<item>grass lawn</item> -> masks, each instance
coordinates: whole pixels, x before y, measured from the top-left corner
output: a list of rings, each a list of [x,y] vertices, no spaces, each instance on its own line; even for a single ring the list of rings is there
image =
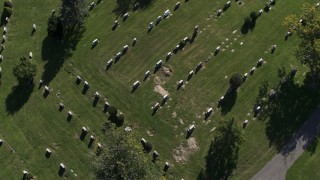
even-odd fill
[[[320,152],[319,145],[314,146],[316,147],[309,147],[309,150],[304,152],[299,158],[288,171],[286,175],[286,179],[317,179],[320,175],[318,168],[317,168],[320,162]],[[318,137],[315,141],[315,142],[319,142],[319,138]]]
[[[214,134],[211,131],[219,121],[224,121],[233,116],[240,127],[245,119],[249,120],[249,126],[241,132],[246,142],[241,145],[237,167],[232,175],[231,179],[249,179],[277,152],[278,146],[267,133],[268,121],[254,120],[252,112],[260,86],[265,79],[274,87],[279,82],[278,69],[283,66],[289,71],[293,66],[299,69],[293,82],[302,84],[307,68],[302,66],[295,58],[293,51],[299,40],[293,36],[287,41],[283,40],[286,30],[282,25],[282,21],[287,15],[298,12],[304,0],[279,0],[268,13],[264,12],[258,19],[254,29],[246,34],[240,32],[244,17],[249,15],[252,10],[258,11],[264,7],[265,1],[259,0],[244,0],[241,6],[232,1],[231,7],[220,16],[216,18],[216,11],[224,5],[225,1],[193,0],[182,2],[179,10],[173,11],[176,1],[158,0],[145,10],[131,13],[128,19],[124,22],[112,12],[116,5],[115,1],[105,0],[91,11],[85,25],[86,29],[82,38],[75,42],[76,48],[68,53],[64,48],[63,43],[47,37],[47,21],[52,9],[58,9],[60,0],[15,0],[13,15],[8,26],[8,39],[3,53],[5,60],[0,64],[3,72],[0,89],[0,137],[6,141],[0,148],[0,177],[22,178],[22,171],[26,169],[40,179],[57,179],[59,164],[64,163],[67,168],[65,176],[70,179],[94,179],[94,170],[92,163],[95,157],[93,147],[88,148],[89,137],[92,133],[97,139],[95,144],[102,139],[101,126],[109,117],[102,111],[105,100],[117,107],[125,116],[125,122],[121,129],[131,125],[137,136],[137,144],[141,136],[153,144],[153,149],[160,153],[160,159],[154,164],[161,170],[166,160],[172,165],[166,175],[167,179],[196,179],[200,171],[205,168],[205,157]],[[39,72],[36,78],[36,85],[29,93],[19,87],[11,71],[20,56],[27,56],[30,50],[34,53],[34,59],[39,63]],[[228,90],[230,76],[236,72],[243,74],[249,71],[261,57],[266,61],[240,88],[226,108],[217,108],[218,99]],[[174,149],[186,142],[186,128],[195,123],[196,129],[193,135],[197,143],[199,150],[190,155],[188,161],[179,164],[173,157]],[[193,43],[189,43],[165,62],[166,53],[174,48],[186,36],[191,37],[195,25],[199,25],[199,32]],[[160,84],[170,95],[170,100],[153,115],[151,107],[163,98],[153,88]],[[173,15],[163,20],[149,34],[147,30],[148,24],[162,14],[168,7]],[[118,53],[128,43],[129,51],[106,72],[106,63]],[[153,75],[154,66],[162,58],[164,65],[172,71],[168,77],[161,70]],[[47,98],[43,97],[44,88],[38,88],[38,83],[42,78],[53,90]],[[189,71],[194,69],[199,62],[203,62],[204,66],[190,81],[186,82]],[[92,85],[86,93],[82,94],[83,80],[78,86],[75,82],[78,75]],[[285,113],[309,114],[316,107],[312,104],[307,108]],[[304,121],[304,116],[300,116],[290,128],[290,132],[298,128]],[[87,127],[89,133],[83,142],[79,138],[82,126]],[[213,108],[214,114],[204,121],[203,114],[209,106]],[[142,84],[134,93],[130,93],[132,85],[138,79]],[[97,90],[102,96],[97,104],[93,104],[94,94]],[[48,146],[53,152],[50,158],[45,158],[45,150]],[[184,79],[185,84],[180,90],[176,90],[179,79]],[[118,18],[120,25],[114,32],[112,29],[113,22]],[[75,114],[71,121],[67,121],[67,113],[70,109]],[[100,43],[91,50],[91,42],[98,37]],[[37,32],[31,36],[32,23],[38,24]],[[149,69],[152,73],[147,80],[143,82],[144,74]],[[62,101],[66,106],[62,112],[58,112],[58,105]],[[276,52],[271,55],[270,50],[271,44],[277,44]],[[214,57],[214,49],[220,45],[222,50]],[[134,37],[139,40],[134,47],[130,46]],[[289,96],[295,104],[296,93]],[[286,139],[284,134],[279,133],[279,138]],[[282,107],[291,106],[283,102]],[[313,4],[317,0],[307,0]],[[145,154],[151,159],[152,154]],[[147,131],[154,135],[149,137]],[[277,125],[280,129],[285,127]]]

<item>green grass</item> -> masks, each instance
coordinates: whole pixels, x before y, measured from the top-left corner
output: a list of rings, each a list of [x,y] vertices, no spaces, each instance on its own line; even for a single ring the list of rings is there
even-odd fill
[[[89,135],[93,134],[98,138],[97,143],[102,139],[101,126],[109,117],[102,112],[104,100],[117,107],[126,115],[124,127],[132,124],[137,135],[137,144],[140,137],[145,137],[161,155],[160,159],[156,164],[160,170],[166,160],[173,165],[166,176],[170,179],[195,179],[202,168],[205,168],[205,159],[213,134],[209,132],[218,122],[226,119],[217,107],[218,100],[227,90],[230,76],[236,72],[243,74],[256,65],[256,61],[261,57],[268,61],[252,75],[238,91],[235,103],[227,115],[234,116],[239,127],[246,118],[250,121],[248,127],[242,131],[245,141],[239,152],[238,167],[231,178],[238,179],[247,179],[254,175],[276,152],[275,148],[269,146],[269,141],[265,131],[266,126],[264,121],[257,121],[250,115],[258,93],[258,88],[263,80],[268,80],[272,86],[278,83],[277,71],[282,65],[287,68],[298,67],[299,71],[295,80],[302,82],[306,68],[301,66],[294,56],[293,51],[299,40],[293,37],[284,42],[284,35],[286,31],[282,25],[283,18],[289,14],[298,12],[303,0],[291,1],[287,0],[279,1],[269,13],[265,13],[258,19],[254,30],[245,35],[239,34],[243,19],[253,10],[257,11],[264,7],[265,1],[247,0],[241,7],[234,3],[221,17],[217,18],[215,10],[223,7],[224,1],[192,0],[186,3],[182,2],[178,11],[173,11],[175,1],[158,0],[143,12],[131,12],[128,20],[123,23],[119,17],[120,26],[114,31],[110,30],[116,17],[112,12],[115,6],[114,1],[106,0],[93,9],[86,21],[86,31],[69,58],[64,61],[61,57],[59,44],[54,47],[46,39],[46,23],[52,9],[57,9],[60,1],[16,0],[13,15],[8,26],[8,40],[3,54],[6,60],[1,63],[3,71],[0,98],[0,137],[6,141],[0,149],[0,158],[1,166],[0,177],[21,178],[24,168],[40,179],[54,179],[58,177],[59,162],[66,164],[68,179],[94,179],[94,169],[91,163],[94,159],[93,150],[86,147],[90,138],[80,141],[81,126],[86,126],[89,130]],[[27,55],[31,50],[38,63],[40,71],[36,78],[36,82],[42,78],[48,80],[53,91],[47,98],[42,97],[43,90],[35,86],[29,98],[20,106],[13,101],[21,102],[20,99],[6,99],[10,93],[20,94],[21,90],[11,91],[17,84],[12,74],[12,69],[20,56]],[[170,100],[153,117],[151,107],[161,99],[161,95],[153,91],[155,85],[153,73],[147,81],[143,82],[144,73],[148,70],[153,71],[154,64],[160,59],[164,60],[167,52],[172,50],[185,36],[191,36],[195,25],[199,25],[201,31],[193,43],[186,45],[184,50],[180,51],[164,64],[173,70],[172,74],[162,86],[170,93]],[[176,163],[172,155],[175,148],[185,141],[185,130],[192,123],[197,126],[193,135],[201,149],[191,156],[189,161],[185,164]],[[135,36],[139,42],[133,47],[115,64],[107,72],[104,65],[126,44],[130,44]],[[200,62],[209,61],[181,90],[176,91],[177,81],[187,78],[188,73]],[[163,21],[148,34],[147,25],[168,8],[172,11],[173,16]],[[76,85],[75,81],[77,74],[92,85],[86,95],[81,94],[83,83]],[[213,107],[215,113],[205,122],[202,117],[198,118],[208,107]],[[102,97],[97,106],[92,106],[94,91],[99,91]],[[228,43],[230,47],[215,57],[211,55],[219,44],[225,49]],[[138,79],[142,83],[135,93],[130,93],[132,84]],[[69,123],[66,119],[68,110],[72,110],[75,116]],[[47,146],[53,150],[52,156],[48,159],[44,156]],[[277,44],[276,54],[271,55],[268,51],[272,44]],[[91,51],[91,43],[97,37],[100,41],[99,45]],[[34,36],[30,36],[33,22],[37,24],[38,29]],[[58,112],[58,105],[62,101],[66,107],[62,112]],[[148,137],[146,130],[152,131],[154,136]],[[173,112],[177,112],[177,118],[172,117]],[[179,119],[183,120],[184,124],[179,124]],[[15,153],[10,153],[10,148],[14,149]],[[240,42],[245,42],[241,47]],[[231,49],[236,49],[232,54]]]
[[[288,171],[286,175],[286,179],[317,179],[320,175],[319,170],[318,172],[317,168],[320,162],[320,156],[319,158],[320,152],[319,145],[316,145],[314,151],[305,151],[298,159]],[[319,138],[317,138],[316,142],[319,142]]]

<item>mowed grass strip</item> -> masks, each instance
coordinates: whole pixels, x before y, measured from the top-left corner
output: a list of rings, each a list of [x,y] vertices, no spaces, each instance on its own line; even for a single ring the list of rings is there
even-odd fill
[[[278,83],[277,69],[283,65],[289,70],[291,66],[299,68],[297,81],[303,79],[304,68],[299,65],[292,53],[299,40],[292,36],[288,41],[284,41],[285,30],[281,24],[284,17],[289,14],[298,12],[303,0],[292,2],[279,0],[269,13],[265,13],[258,19],[254,30],[245,35],[240,34],[240,29],[245,16],[264,7],[264,1],[246,1],[240,6],[232,2],[232,6],[217,19],[215,11],[223,7],[224,1],[190,1],[182,4],[178,11],[173,11],[175,2],[159,0],[142,12],[130,12],[129,18],[124,23],[119,16],[120,26],[114,31],[110,30],[117,17],[111,12],[116,5],[113,1],[107,0],[98,5],[91,11],[86,23],[86,30],[71,57],[66,60],[49,85],[54,90],[45,100],[42,96],[42,90],[35,87],[29,99],[19,111],[8,115],[5,103],[6,98],[16,84],[11,69],[21,55],[27,55],[29,51],[34,51],[34,58],[39,62],[40,72],[36,79],[40,79],[46,61],[41,61],[41,52],[42,42],[46,36],[46,21],[53,9],[58,7],[60,1],[17,1],[9,27],[7,47],[3,53],[6,59],[0,66],[5,69],[2,81],[0,97],[2,101],[1,114],[0,135],[6,140],[5,147],[0,149],[9,155],[0,157],[5,167],[13,167],[0,172],[0,177],[21,177],[23,168],[38,177],[51,179],[57,177],[59,163],[63,162],[67,167],[68,178],[94,178],[94,171],[91,163],[93,159],[93,150],[86,147],[91,133],[100,139],[101,133],[101,126],[109,117],[102,112],[104,100],[115,106],[125,114],[125,125],[133,125],[138,136],[146,138],[160,154],[161,158],[156,164],[161,169],[166,160],[174,165],[169,169],[168,178],[176,178],[195,179],[200,171],[205,165],[205,157],[213,134],[209,131],[225,118],[217,107],[217,100],[227,91],[229,78],[235,72],[244,73],[249,71],[262,56],[266,62],[239,89],[235,103],[228,115],[235,117],[239,125],[247,118],[251,124],[243,132],[246,141],[241,147],[238,166],[234,173],[234,179],[248,179],[256,172],[275,154],[275,150],[268,145],[268,140],[264,132],[265,122],[253,121],[251,113],[261,82],[266,79],[272,84]],[[151,107],[161,100],[161,96],[153,91],[155,84],[154,79],[159,73],[150,77],[146,82],[142,82],[146,70],[153,71],[155,63],[160,59],[165,60],[166,53],[174,48],[185,36],[191,37],[195,25],[199,25],[201,31],[193,43],[185,46],[184,50],[180,51],[164,64],[173,70],[172,74],[162,86],[170,93],[170,100],[153,117]],[[185,164],[176,163],[173,157],[173,149],[185,141],[185,130],[193,122],[196,126],[194,136],[200,148]],[[176,91],[177,82],[181,79],[186,80],[188,74],[200,61],[204,61],[211,57],[201,70],[181,90]],[[123,57],[106,72],[105,68],[107,61],[115,56],[126,44],[130,46],[134,37],[138,39],[137,44],[129,49]],[[173,16],[164,20],[149,33],[147,33],[147,25],[164,12],[169,7]],[[81,92],[84,84],[76,85],[75,81],[77,74],[92,85],[84,96]],[[215,112],[205,123],[202,114],[209,107],[213,107]],[[102,96],[96,108],[92,106],[93,95],[97,90]],[[89,133],[84,142],[79,140],[82,126],[89,128]],[[131,95],[131,86],[138,79],[143,84]],[[218,45],[226,49],[215,57],[210,55]],[[37,23],[39,29],[34,36],[30,36],[32,23]],[[53,154],[48,160],[44,157],[46,147],[52,148]],[[68,109],[76,115],[69,123],[66,119]],[[278,46],[275,54],[271,55],[268,50],[273,43]],[[91,50],[91,43],[97,37],[100,41],[99,45]],[[58,105],[62,101],[66,107],[62,112],[58,112]],[[9,145],[15,148],[15,153],[10,154]],[[148,137],[147,130],[153,133],[152,137]],[[171,115],[176,111],[177,117]],[[241,47],[240,42],[244,43]]]

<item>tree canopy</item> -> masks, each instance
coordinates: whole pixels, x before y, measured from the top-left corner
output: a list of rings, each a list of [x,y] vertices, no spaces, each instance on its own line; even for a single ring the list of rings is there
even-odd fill
[[[302,14],[300,16],[294,15],[290,15],[285,18],[284,24],[288,30],[299,37],[302,41],[298,46],[295,53],[298,60],[303,64],[308,66],[310,70],[311,76],[313,80],[313,86],[317,85],[320,71],[320,12],[317,7],[308,3],[304,3],[302,10]]]
[[[20,84],[21,83],[29,81],[32,81],[37,72],[37,66],[34,60],[30,59],[28,59],[25,57],[20,57],[20,59],[18,63],[17,63],[13,69],[13,73],[15,77],[16,77]]]
[[[76,32],[83,27],[84,22],[87,14],[87,9],[85,4],[85,0],[62,0],[62,3],[60,11],[60,18],[63,29],[63,34],[68,36],[71,35]]]
[[[237,73],[236,73],[232,75],[229,81],[230,84],[232,89],[235,90],[240,87],[243,81],[241,75]]]
[[[152,163],[148,160],[146,156],[141,149],[141,145],[137,144],[134,139],[135,139],[132,135],[122,130],[114,129],[106,131],[106,139],[104,142],[104,147],[101,151],[101,154],[97,157],[96,166],[97,171],[96,175],[97,179],[159,179],[160,175],[160,171],[158,172]]]

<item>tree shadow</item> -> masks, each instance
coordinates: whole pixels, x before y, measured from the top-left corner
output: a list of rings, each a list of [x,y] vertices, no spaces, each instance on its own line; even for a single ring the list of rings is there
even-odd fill
[[[238,129],[233,129],[233,120],[227,122],[226,126],[220,129],[218,133],[214,139],[211,143],[207,156],[205,157],[206,161],[206,170],[201,169],[200,173],[198,175],[197,180],[204,180],[227,179],[231,175],[233,171],[237,166],[238,155],[239,147],[243,140]]]
[[[237,97],[237,91],[231,91],[230,93],[226,93],[224,96],[224,100],[223,101],[220,105],[221,109],[221,113],[223,116],[227,114],[227,113],[231,111],[232,108],[235,104]]]
[[[5,102],[6,106],[6,110],[9,115],[12,115],[19,111],[29,99],[34,88],[34,84],[25,84],[19,83],[18,85],[13,87],[10,94],[7,97]]]
[[[44,71],[41,79],[47,84],[49,84],[60,70],[65,60],[72,56],[72,51],[74,51],[75,50],[78,43],[82,37],[83,33],[85,30],[85,28],[81,28],[73,34],[71,35],[66,35],[62,40],[58,38],[50,36],[48,36],[42,41],[42,45],[41,54],[42,60],[47,61],[47,62],[44,67]]]
[[[272,90],[268,92],[268,87],[266,86],[259,89],[259,96],[256,101],[255,107],[260,105],[261,109],[257,117],[261,120],[268,120],[266,124],[266,134],[269,140],[269,146],[273,146],[280,152],[285,155],[287,155],[293,150],[294,150],[299,140],[307,141],[304,149],[308,150],[307,145],[311,143],[313,139],[320,131],[320,122],[316,120],[320,117],[320,109],[310,117],[310,115],[317,107],[320,101],[320,93],[319,89],[315,90],[309,87],[307,83],[309,79],[305,79],[305,84],[301,85],[294,82],[294,76],[291,72],[287,74],[283,68],[279,70],[280,82]],[[317,144],[317,141],[313,142]],[[310,119],[306,122],[308,118]]]

